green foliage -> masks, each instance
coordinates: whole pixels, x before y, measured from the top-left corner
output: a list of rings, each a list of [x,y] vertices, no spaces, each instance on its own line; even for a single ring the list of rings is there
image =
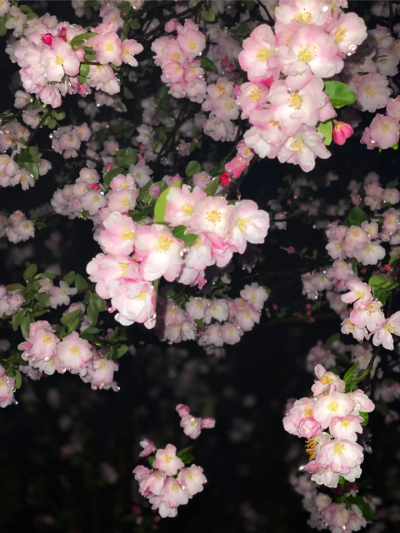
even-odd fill
[[[67,326],[68,331],[68,335],[69,334],[76,330],[80,324],[82,312],[81,309],[76,309],[76,310],[69,313],[65,315],[61,318],[61,323],[66,326]]]
[[[6,20],[5,17],[1,17],[3,18],[0,18],[0,36],[2,36],[6,35],[7,31],[7,29],[5,25],[6,24]]]
[[[79,72],[81,77],[87,77],[89,73],[90,69],[90,66],[87,64],[81,63],[80,67],[80,71]]]
[[[358,361],[344,374],[343,380],[346,385],[346,393],[354,391],[359,383],[363,381],[368,375],[369,371],[368,369],[358,371]]]
[[[103,299],[95,293],[91,293],[89,299],[89,303],[87,309],[87,315],[89,316],[92,325],[96,325],[98,320],[99,313],[105,310],[105,304]]]
[[[187,227],[183,225],[182,225],[175,227],[172,232],[173,235],[177,238],[183,241],[186,246],[189,246],[195,242],[197,238],[197,235],[192,233],[186,234],[184,233],[187,229]]]
[[[367,425],[369,420],[369,414],[365,412],[359,412],[359,416],[360,416],[365,420],[360,424],[363,426]]]
[[[387,298],[391,296],[392,291],[399,286],[399,283],[390,280],[381,276],[373,276],[369,279],[368,283],[372,288],[372,292],[375,299],[380,301],[383,306],[386,302]]]
[[[320,123],[318,127],[318,132],[324,136],[324,144],[328,146],[332,143],[333,128],[333,124],[332,121],[329,121],[325,123]]]
[[[211,8],[210,10],[204,10],[203,13],[203,17],[205,21],[210,22],[214,22],[215,20],[215,13],[214,13]]]
[[[130,147],[126,148],[128,149],[123,149],[118,151],[116,154],[116,161],[119,166],[123,166],[128,167],[131,165],[135,165],[137,161],[137,155],[136,150]]]
[[[125,86],[123,89],[123,94],[126,99],[133,99],[134,97],[133,93]]]
[[[84,42],[97,35],[99,35],[97,33],[93,32],[90,32],[86,33],[80,34],[74,37],[69,43],[74,50],[81,47],[81,46]]]
[[[8,377],[14,378],[15,382],[15,386],[18,390],[21,386],[22,381],[22,377],[20,371],[14,367],[9,367],[6,372]]]
[[[347,223],[348,227],[353,226],[357,226],[361,227],[362,222],[367,221],[368,221],[369,218],[366,212],[361,209],[360,207],[356,206],[354,206],[350,212],[347,218]]]
[[[199,60],[200,60],[200,64],[202,68],[207,69],[214,70],[212,71],[217,71],[217,69],[215,65],[212,60],[211,61],[208,57],[202,56],[195,58]]]
[[[185,170],[186,176],[190,177],[201,171],[201,167],[199,163],[196,161],[192,161],[190,162],[189,162]]]
[[[72,271],[70,272],[64,276],[63,281],[65,283],[70,286],[71,285],[74,283],[76,274],[74,273],[76,272]]]
[[[37,272],[37,265],[35,264],[30,264],[24,272],[23,276],[25,280],[29,280],[33,278]]]
[[[173,188],[181,188],[181,182],[182,181],[178,180],[165,190],[161,194],[157,200],[154,209],[154,218],[157,223],[164,223],[165,211],[167,202],[167,198],[170,190]]]
[[[334,81],[325,81],[325,91],[329,98],[334,108],[340,108],[344,106],[353,104],[356,100],[356,96],[348,87],[345,83]]]
[[[86,280],[80,274],[76,274],[75,279],[75,285],[78,290],[85,290],[88,286],[88,284]]]
[[[204,189],[204,191],[207,195],[208,196],[214,196],[220,185],[220,180],[219,176],[214,178],[213,178],[209,185]]]

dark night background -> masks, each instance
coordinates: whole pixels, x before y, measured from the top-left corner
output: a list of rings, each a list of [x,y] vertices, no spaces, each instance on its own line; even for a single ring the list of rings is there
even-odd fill
[[[191,342],[168,346],[147,333],[131,328],[136,355],[126,354],[120,361],[120,369],[116,376],[121,392],[95,391],[72,375],[44,377],[37,383],[25,378],[16,396],[19,404],[0,411],[0,529],[2,533],[13,533],[17,531],[91,533],[139,531],[128,518],[134,504],[144,506],[146,502],[138,493],[131,471],[139,462],[139,441],[146,436],[162,446],[172,441],[179,449],[192,444],[180,428],[175,405],[186,402],[195,414],[200,415],[204,407],[217,419],[216,429],[202,432],[194,447],[195,463],[203,467],[208,481],[203,492],[178,510],[178,518],[162,520],[160,530],[220,533],[258,532],[299,533],[312,531],[306,524],[309,514],[302,509],[301,498],[290,486],[288,475],[307,456],[301,450],[302,441],[283,432],[282,421],[287,399],[307,394],[313,377],[305,371],[305,356],[318,339],[325,341],[338,330],[340,322],[335,316],[309,324],[288,319],[282,323],[269,320],[263,312],[261,324],[245,335],[238,345],[227,348],[226,357],[218,359]],[[50,220],[46,229],[37,231],[35,240],[16,245],[1,243],[1,283],[18,282],[24,269],[31,261],[43,266],[59,261],[63,275],[72,269],[84,276],[86,263],[100,250],[92,238],[92,222],[56,217]],[[272,291],[267,307],[274,303],[279,306],[304,311],[305,303],[301,295],[300,274],[315,268],[281,250],[279,246],[322,248],[323,234],[295,221],[287,232],[272,230],[263,249],[263,281]],[[328,203],[337,203],[351,178],[360,180],[370,171],[376,171],[386,182],[398,176],[397,152],[389,155],[369,152],[354,137],[343,147],[332,147],[332,157],[326,161],[319,160],[313,175],[317,180],[331,170],[338,173],[340,179],[331,188],[322,190]],[[264,208],[269,199],[274,198],[285,174],[299,175],[299,168],[266,160],[253,167],[241,188],[243,197],[256,199]],[[53,160],[53,170],[39,180],[34,189],[26,192],[17,187],[0,191],[0,209],[11,213],[18,208],[26,212],[49,201],[57,186],[60,158]],[[372,441],[374,455],[365,459],[365,472],[374,471],[378,478],[370,492],[384,498],[388,496],[384,465],[398,469],[394,464],[396,449],[384,450],[390,439],[388,430],[381,424]],[[3,52],[0,59],[1,71],[0,98],[2,110],[13,107],[9,83],[17,69]],[[48,2],[48,11],[62,19],[77,23],[69,2]],[[34,245],[34,258],[16,265],[9,254],[13,248],[22,248]],[[54,231],[61,232],[60,259],[55,259],[46,241]],[[119,475],[113,485],[102,479],[102,463],[109,463]],[[385,531],[400,531],[398,525],[391,523]],[[74,97],[68,97],[63,108],[66,112]],[[45,143],[48,132],[37,137]],[[20,339],[6,334],[13,343]],[[230,149],[222,146],[221,155]]]

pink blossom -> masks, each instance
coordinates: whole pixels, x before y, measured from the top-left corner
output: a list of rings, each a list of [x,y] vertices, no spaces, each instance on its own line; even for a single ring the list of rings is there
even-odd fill
[[[176,447],[169,443],[164,449],[158,449],[156,453],[156,458],[153,463],[153,467],[163,472],[169,476],[173,476],[177,474],[180,469],[184,467],[184,464],[180,458],[176,456]]]
[[[302,399],[295,401],[292,408],[287,412],[283,420],[283,425],[285,430],[289,433],[300,437],[301,435],[299,431],[299,428],[302,421],[314,416],[314,411],[316,404],[317,400],[314,398],[302,398]]]
[[[233,215],[233,206],[229,205],[225,198],[219,197],[208,197],[195,204],[193,215],[190,221],[190,228],[200,232],[213,233],[223,238],[230,236],[231,232],[231,227]]]
[[[73,332],[62,340],[58,346],[57,352],[57,356],[64,369],[72,371],[73,370],[78,370],[84,368],[92,358],[92,354],[90,344],[84,339],[80,338],[78,332]]]
[[[245,39],[242,44],[243,48],[238,57],[239,62],[242,69],[247,72],[249,81],[256,83],[261,82],[271,77],[278,78],[279,74],[278,58],[275,53],[275,37],[273,32],[268,25],[259,25],[251,34],[249,38]]]
[[[240,291],[240,296],[247,302],[253,306],[256,309],[261,311],[263,309],[265,301],[268,299],[268,294],[266,290],[261,286],[255,282],[250,285],[245,285],[244,289]]]
[[[353,77],[348,85],[350,89],[356,94],[358,107],[363,111],[368,111],[373,113],[378,109],[385,107],[389,99],[392,90],[388,88],[388,82],[387,78],[382,76],[377,73],[372,73],[361,76],[357,74],[353,76]]]
[[[267,234],[269,227],[269,216],[267,212],[258,209],[258,205],[254,202],[250,200],[243,200],[243,201],[236,203],[233,210],[233,226],[232,235],[229,240],[230,244],[236,247],[239,253],[244,253],[247,243],[250,242],[254,244],[263,243]]]
[[[188,503],[189,495],[184,485],[177,480],[170,476],[166,481],[163,488],[162,487],[161,494],[163,495],[165,504],[170,508],[175,508],[180,505],[184,505]]]
[[[215,419],[209,417],[204,419],[200,418],[193,417],[190,413],[189,407],[185,405],[179,404],[176,409],[181,418],[180,426],[184,429],[184,433],[191,438],[194,439],[198,438],[201,432],[201,429],[205,428],[210,429],[215,427]]]
[[[312,170],[315,166],[315,160],[316,156],[325,159],[329,158],[331,154],[326,148],[323,143],[323,137],[315,128],[307,126],[301,126],[295,135],[288,139],[278,153],[278,158],[281,163],[286,162],[295,164],[299,164],[303,171],[308,172]]]
[[[184,468],[180,470],[177,480],[181,485],[185,487],[187,491],[190,499],[196,494],[203,491],[203,486],[207,481],[207,480],[203,473],[203,468],[192,464],[189,468]]]
[[[334,439],[322,446],[318,453],[316,458],[317,462],[324,466],[331,468],[332,471],[341,474],[348,474],[352,468],[359,466],[363,461],[364,457],[362,447],[358,444],[345,440]]]
[[[400,336],[400,311],[393,314],[386,322],[380,330],[376,331],[373,337],[372,342],[376,346],[382,345],[385,349],[392,350],[394,349],[393,334]]]
[[[56,286],[51,287],[49,291],[50,299],[50,307],[56,308],[60,305],[69,305],[70,301],[70,296],[74,295],[78,292],[76,288],[71,288],[64,282],[60,280],[60,287],[54,287]]]
[[[341,296],[342,301],[349,304],[355,302],[353,308],[356,309],[369,305],[373,300],[371,287],[367,284],[363,282],[355,275],[351,275],[346,282],[346,288],[351,291]]]
[[[350,315],[350,318],[357,328],[362,328],[366,327],[369,331],[369,332],[374,333],[381,329],[385,325],[386,321],[385,317],[382,311],[381,312],[382,303],[376,300],[367,305],[353,310]]]
[[[117,287],[113,291],[111,303],[118,311],[115,317],[117,321],[124,325],[130,325],[134,322],[143,323],[148,327],[155,327],[153,322],[155,315],[155,304],[156,294],[151,283],[141,279],[128,279],[124,278],[119,282]]]
[[[346,13],[339,17],[329,28],[329,32],[340,51],[345,54],[350,55],[356,51],[357,45],[361,45],[367,37],[367,29],[364,20],[354,13]]]
[[[14,397],[15,385],[15,379],[7,376],[4,367],[0,366],[0,407],[4,408],[13,403],[16,403]]]
[[[168,193],[166,209],[165,210],[165,220],[174,226],[183,225],[188,225],[194,210],[196,203],[208,197],[203,191],[196,187],[195,186],[192,192],[187,185],[183,185],[181,189],[173,186]]]
[[[121,213],[113,212],[102,222],[105,228],[100,235],[100,244],[105,252],[117,255],[128,255],[133,252],[136,235],[136,225],[130,217],[122,215]]]
[[[143,46],[133,39],[127,39],[122,42],[122,62],[130,65],[131,66],[138,67],[138,62],[134,56],[142,52],[144,48]]]
[[[343,418],[336,417],[332,420],[329,427],[329,430],[332,436],[336,439],[345,440],[353,442],[357,442],[357,437],[356,433],[362,433],[363,431],[361,424],[364,420],[361,416],[353,415],[350,414]]]
[[[159,224],[155,224],[151,226],[142,226],[137,229],[136,236],[136,259],[141,262],[140,268],[141,274],[145,280],[152,281],[163,276],[169,281],[174,281],[180,272],[182,263],[182,252],[184,247],[183,242],[175,238],[166,226]]]
[[[144,449],[140,452],[139,456],[142,457],[146,457],[152,454],[156,449],[154,443],[148,439],[143,439],[145,440],[140,441],[140,446]]]
[[[349,137],[350,138],[353,134],[353,129],[350,125],[343,122],[338,121],[334,120],[333,122],[334,126],[333,131],[333,139],[335,143],[339,145],[343,145]]]
[[[313,416],[320,423],[322,428],[324,429],[328,428],[333,418],[338,417],[344,417],[351,413],[355,405],[354,403],[347,395],[337,391],[332,392],[332,384],[330,393],[319,397],[315,406]]]
[[[59,82],[63,80],[64,73],[73,76],[77,75],[79,73],[80,63],[78,58],[70,45],[59,38],[54,38],[50,49],[45,49],[42,53],[41,60],[46,72],[47,80]]]
[[[369,130],[369,136],[372,143],[376,146],[385,149],[390,148],[399,142],[399,125],[397,121],[389,116],[385,116],[380,114],[377,114],[372,121]]]
[[[318,364],[315,368],[314,371],[318,380],[317,379],[312,387],[312,391],[315,396],[319,396],[326,393],[330,390],[333,384],[336,390],[341,393],[345,392],[345,385],[344,381],[340,379],[337,375],[332,372],[326,371],[322,365]]]
[[[100,34],[93,38],[93,47],[96,51],[96,55],[98,62],[102,65],[107,65],[108,63],[112,63],[116,66],[120,66],[122,62],[122,46],[121,41],[117,34],[111,31],[108,33]]]

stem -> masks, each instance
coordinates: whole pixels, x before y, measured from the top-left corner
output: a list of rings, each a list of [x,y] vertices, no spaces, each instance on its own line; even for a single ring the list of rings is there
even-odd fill
[[[26,147],[28,147],[31,143],[33,139],[40,127],[41,127],[48,117],[50,115],[51,111],[52,110],[48,109],[47,110],[43,115],[39,123],[35,129],[32,132],[27,142]]]

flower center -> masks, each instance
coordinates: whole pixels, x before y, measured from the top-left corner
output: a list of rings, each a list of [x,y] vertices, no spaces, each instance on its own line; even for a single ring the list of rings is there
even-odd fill
[[[345,450],[345,446],[341,443],[339,442],[335,444],[333,448],[333,454],[339,456],[343,454]]]
[[[296,109],[297,110],[299,110],[303,101],[303,98],[296,92],[297,93],[293,93],[288,99],[289,103],[289,107],[292,107]]]
[[[336,33],[334,39],[335,43],[338,44],[343,41],[347,33],[347,29],[344,27],[340,27]]]
[[[171,57],[173,61],[179,61],[181,57],[181,54],[179,52],[175,51],[172,55]]]
[[[388,323],[384,326],[385,327],[383,328],[391,334],[393,334],[395,330],[395,327],[389,323]]]
[[[137,301],[141,301],[145,299],[147,295],[147,292],[143,291],[141,291],[139,295],[136,299]]]
[[[157,252],[161,253],[165,253],[169,250],[170,246],[170,245],[173,241],[168,237],[162,236],[160,236],[158,240],[157,247]]]
[[[134,233],[130,231],[126,230],[121,232],[120,236],[124,241],[126,240],[130,240],[134,239]]]
[[[328,405],[328,409],[333,412],[336,412],[339,406],[339,403],[335,401],[333,401]]]
[[[261,92],[256,86],[252,91],[250,95],[250,99],[254,102],[257,102],[259,100],[261,93]]]
[[[313,410],[311,408],[307,407],[304,410],[304,418],[310,418],[313,414]]]
[[[257,49],[256,57],[257,61],[264,62],[265,62],[273,55],[273,51],[270,50],[264,46],[261,46],[261,47]]]
[[[372,98],[376,96],[376,92],[372,87],[368,86],[369,87],[366,87],[364,92],[367,97]]]
[[[311,14],[305,7],[302,12],[298,12],[295,16],[296,19],[301,23],[306,24],[311,22]]]
[[[236,223],[236,226],[240,229],[238,230],[243,231],[247,230],[248,225],[250,221],[245,219],[238,219]]]
[[[215,210],[211,210],[213,211],[208,211],[207,214],[206,218],[207,220],[215,225],[221,221],[221,213]]]
[[[385,123],[380,125],[380,128],[383,133],[387,132],[389,129],[389,124]]]
[[[113,47],[114,48],[112,43],[107,43],[106,46],[106,50],[109,51],[113,51]]]
[[[55,60],[55,64],[59,66],[63,64],[63,59],[60,55],[56,55]]]
[[[342,421],[341,424],[342,426],[346,428],[350,427],[350,421],[346,419]]]
[[[305,146],[301,138],[297,137],[291,141],[290,146],[294,149],[295,153],[303,153]]]
[[[45,336],[42,338],[43,344],[47,345],[51,342],[51,338],[47,336]]]
[[[313,60],[315,56],[315,47],[309,44],[308,43],[304,49],[301,45],[301,49],[298,54],[298,58],[301,62],[305,64]]]
[[[325,375],[321,377],[320,382],[324,385],[326,385],[334,381],[329,377],[330,376]]]
[[[70,351],[71,355],[77,355],[81,353],[81,351],[78,346],[73,346]]]

